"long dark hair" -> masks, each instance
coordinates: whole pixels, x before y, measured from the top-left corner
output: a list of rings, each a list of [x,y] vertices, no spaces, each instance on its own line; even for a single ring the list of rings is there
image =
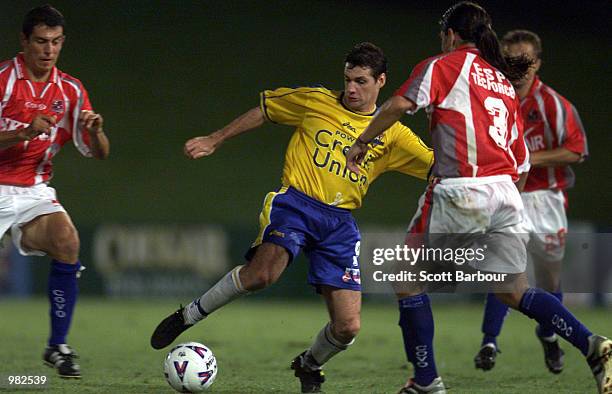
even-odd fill
[[[462,40],[474,43],[479,50],[482,57],[490,64],[499,70],[511,81],[517,81],[523,78],[526,74],[533,62],[525,56],[513,57],[503,57],[501,47],[496,34],[492,27],[492,20],[486,10],[479,5],[468,1],[464,1],[456,4],[449,8],[443,15],[440,21],[440,26],[443,33],[447,34],[448,29],[452,29],[454,32],[459,34]]]

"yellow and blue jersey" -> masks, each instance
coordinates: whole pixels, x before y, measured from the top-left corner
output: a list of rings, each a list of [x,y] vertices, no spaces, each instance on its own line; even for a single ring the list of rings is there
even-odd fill
[[[261,108],[266,118],[272,122],[296,127],[286,152],[282,180],[283,186],[292,187],[312,198],[329,205],[350,210],[360,207],[369,186],[379,175],[387,171],[397,171],[425,180],[433,161],[433,152],[407,127],[398,122],[393,125],[374,141],[360,168],[360,174],[352,173],[346,166],[345,153],[370,122],[375,113],[362,113],[353,111],[345,107],[342,102],[342,92],[329,90],[323,87],[301,87],[267,90],[261,93]]]

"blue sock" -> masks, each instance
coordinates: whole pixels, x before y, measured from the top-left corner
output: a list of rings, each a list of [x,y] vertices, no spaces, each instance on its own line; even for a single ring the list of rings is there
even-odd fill
[[[429,297],[425,294],[420,294],[415,296],[407,297],[399,300],[400,319],[399,324],[401,328],[403,337],[405,351],[408,359],[414,365],[414,381],[421,386],[427,386],[438,376],[434,358],[433,340],[434,332],[434,322],[430,304]]]
[[[543,338],[547,338],[552,337],[555,333],[551,325],[546,325],[538,324],[536,331],[538,336]],[[549,294],[551,294],[557,298],[562,304],[563,301],[563,293],[561,292],[552,292]]]
[[[593,334],[566,309],[556,297],[545,291],[537,288],[529,288],[523,295],[519,306],[519,310],[529,317],[535,320],[543,326],[551,326],[555,333],[559,335],[568,341],[582,352],[586,356],[588,352],[588,337]]]
[[[497,348],[497,344],[496,340],[500,333],[505,319],[509,311],[509,307],[498,300],[494,293],[487,293],[482,325],[481,329],[484,335],[481,345],[484,345],[488,343],[493,343]]]
[[[78,261],[76,264],[68,264],[53,260],[51,264],[51,269],[48,280],[48,293],[50,305],[51,334],[47,344],[51,345],[62,344],[66,343],[66,338],[70,325],[78,291],[77,280],[76,275],[81,265]]]

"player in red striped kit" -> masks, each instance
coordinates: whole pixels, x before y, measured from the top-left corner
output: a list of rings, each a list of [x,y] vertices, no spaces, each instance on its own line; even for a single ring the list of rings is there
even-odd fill
[[[57,199],[55,190],[48,185],[52,175],[52,159],[66,143],[71,141],[84,156],[105,159],[109,153],[109,142],[103,130],[103,117],[93,111],[87,92],[79,80],[55,68],[64,40],[64,19],[61,13],[48,4],[30,10],[24,19],[21,36],[22,53],[0,65],[0,236],[10,231],[14,244],[23,255],[49,255],[52,259],[48,285],[50,305],[51,333],[43,357],[46,364],[57,369],[60,376],[66,378],[81,378],[80,367],[73,359],[77,356],[66,343],[67,336],[77,295],[77,277],[80,270],[78,234],[69,216]]]
[[[517,95],[509,80],[516,81],[524,77],[532,63],[525,58],[504,58],[496,35],[492,29],[490,16],[481,6],[470,2],[461,2],[448,9],[440,21],[443,54],[427,59],[416,66],[410,77],[384,105],[347,153],[347,165],[354,172],[369,150],[369,143],[403,115],[425,108],[429,112],[435,163],[432,171],[436,180],[429,185],[408,232],[425,234],[430,238],[434,235],[484,234],[488,237],[506,236],[483,266],[477,266],[481,270],[508,274],[512,279],[496,295],[502,302],[553,330],[578,348],[586,358],[594,374],[600,393],[612,393],[612,341],[602,336],[594,335],[581,323],[552,295],[537,288],[530,288],[525,274],[526,262],[526,245],[522,241],[524,208],[518,189],[514,184],[529,168]],[[445,393],[446,389],[436,370],[433,346],[434,325],[430,303],[423,284],[417,283],[399,292],[400,322],[407,358],[413,364],[415,375],[399,392],[404,394]]]
[[[513,83],[520,99],[520,108],[525,124],[525,138],[530,150],[531,169],[521,196],[526,209],[526,220],[530,222],[530,240],[528,251],[534,264],[538,286],[548,291],[562,301],[560,278],[561,263],[564,253],[564,242],[567,226],[565,190],[574,185],[574,175],[569,165],[581,162],[588,156],[586,136],[579,116],[574,106],[550,87],[541,82],[537,74],[541,64],[542,41],[535,33],[524,30],[516,30],[507,33],[502,40],[504,51],[511,56],[525,55],[534,61],[526,77]],[[476,368],[488,370],[494,367],[498,349],[496,339],[501,330],[508,308],[489,293],[482,325],[483,337],[482,346],[475,359]],[[563,352],[560,348],[557,337],[551,327],[537,326],[536,334],[544,349],[546,366],[553,373],[560,373],[563,368]]]

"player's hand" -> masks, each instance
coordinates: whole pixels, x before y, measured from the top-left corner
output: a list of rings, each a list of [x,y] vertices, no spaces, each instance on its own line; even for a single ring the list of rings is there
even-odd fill
[[[50,134],[52,127],[56,124],[56,120],[55,116],[51,116],[43,114],[38,114],[34,116],[32,121],[28,127],[21,129],[18,135],[21,139],[25,141],[29,141],[34,138],[41,134]]]
[[[212,155],[215,151],[219,144],[219,139],[212,135],[202,136],[193,138],[187,141],[184,146],[184,152],[189,158],[196,159],[203,157]]]
[[[349,170],[356,174],[359,174],[359,166],[363,161],[369,149],[367,144],[359,142],[355,142],[350,148],[346,155],[347,166]]]
[[[102,115],[98,114],[93,111],[89,110],[82,110],[79,116],[78,120],[80,127],[84,128],[91,134],[95,134],[103,132],[103,119]]]

